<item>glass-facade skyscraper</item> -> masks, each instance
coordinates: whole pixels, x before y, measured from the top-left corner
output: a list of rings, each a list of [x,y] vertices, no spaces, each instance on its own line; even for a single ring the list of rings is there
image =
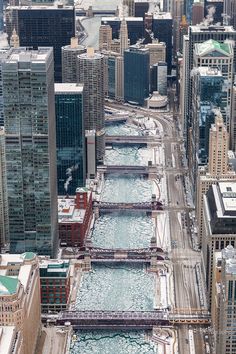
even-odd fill
[[[149,49],[139,45],[135,45],[130,47],[124,51],[124,97],[125,101],[131,102],[135,104],[144,105],[144,101],[149,95]]]
[[[85,177],[86,173],[85,168],[86,164],[85,143],[85,138],[83,108],[83,86],[75,83],[66,83],[64,84],[55,84],[56,125],[57,155],[57,170],[58,192],[59,195],[69,194],[70,195],[74,195],[77,187],[85,185]]]
[[[7,189],[8,199],[10,253],[19,253],[30,251],[41,254],[55,256],[57,247],[57,208],[56,135],[54,89],[53,48],[40,48],[36,51],[22,48],[11,48],[7,57],[2,64],[4,111],[5,124]]]

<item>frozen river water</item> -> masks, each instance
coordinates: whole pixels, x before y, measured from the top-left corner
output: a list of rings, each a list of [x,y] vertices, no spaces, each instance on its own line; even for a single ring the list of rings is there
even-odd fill
[[[109,310],[132,311],[149,311],[154,309],[155,283],[155,274],[149,272],[145,263],[93,263],[91,271],[83,274],[75,306],[76,310]],[[151,216],[141,212],[133,213],[119,212],[100,215],[96,222],[92,235],[92,242],[95,247],[110,248],[139,248],[148,247],[154,232],[154,228]],[[148,339],[146,332],[140,331],[111,331],[97,330],[95,331],[83,331],[77,332],[78,340],[71,343],[71,354],[148,354],[157,353],[157,346]],[[105,179],[100,199],[105,202],[143,202],[151,200],[153,189],[152,182],[145,178],[133,175],[125,177],[121,175],[108,175]],[[134,165],[147,165],[153,151],[146,148],[130,147],[116,147],[110,150],[106,150],[105,164]],[[120,128],[123,135],[132,135],[141,133],[135,128],[125,125],[116,125],[108,127],[107,131],[110,135],[119,133]]]
[[[126,264],[128,263],[93,263],[92,270],[84,274],[78,295],[76,305],[76,309],[81,310],[90,310],[133,311],[148,311],[153,310],[154,288],[154,274],[146,271],[146,265],[138,263]]]
[[[109,214],[101,215],[97,221],[96,226],[93,232],[92,237],[92,242],[94,247],[109,248],[123,248],[127,249],[134,248],[144,248],[150,246],[150,242],[154,232],[153,227],[152,219],[144,213],[141,213],[137,215],[133,213],[132,214],[122,213],[115,213]]]
[[[99,331],[81,331],[77,333],[80,342],[72,343],[71,350],[70,354],[152,354],[157,353],[155,345],[147,338],[147,334],[142,331],[116,331],[118,332],[101,330]]]

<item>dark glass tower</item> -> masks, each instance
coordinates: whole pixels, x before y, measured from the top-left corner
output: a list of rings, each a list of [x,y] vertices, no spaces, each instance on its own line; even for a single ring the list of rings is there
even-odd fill
[[[83,117],[83,86],[75,83],[66,83],[64,84],[55,84],[56,123],[57,149],[57,170],[58,192],[59,195],[69,194],[70,195],[74,195],[77,187],[85,185],[85,156],[86,158],[85,149],[85,135]]]
[[[36,50],[38,46],[45,47],[53,47],[54,51],[54,60],[55,82],[62,82],[62,59],[61,48],[70,43],[71,38],[75,36],[75,12],[73,7],[67,6],[59,5],[57,6],[52,6],[44,7],[40,6],[24,7],[8,7],[6,11],[6,23],[8,38],[10,38],[14,27],[19,37],[20,46],[32,47]]]
[[[159,14],[154,14],[153,19],[153,30],[154,38],[156,38],[161,42],[165,42],[166,44],[166,60],[168,68],[168,74],[171,74],[172,60],[172,31],[173,21],[170,13],[157,13]]]
[[[131,102],[136,104],[143,105],[145,100],[149,95],[149,50],[143,46],[135,45],[124,51],[124,97],[125,101]]]

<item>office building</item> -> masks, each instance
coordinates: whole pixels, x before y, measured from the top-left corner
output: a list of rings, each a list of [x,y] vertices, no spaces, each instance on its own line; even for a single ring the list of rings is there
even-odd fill
[[[133,0],[123,0],[123,6],[127,14],[127,16],[133,17],[134,15],[135,17],[135,1]]]
[[[88,233],[92,218],[93,211],[92,200],[92,192],[84,188],[77,188],[75,197],[59,198],[58,203],[58,213],[59,231],[59,235],[61,246],[78,247],[83,247],[86,237]]]
[[[14,326],[2,326],[4,327],[0,327],[0,353],[9,354],[24,354],[23,342],[22,335],[21,331],[17,331],[16,327]]]
[[[115,80],[116,90],[115,88],[116,96],[116,100],[121,101],[125,100],[124,99],[124,57],[122,56],[120,56],[116,58],[116,67],[115,76]]]
[[[61,48],[62,52],[62,82],[65,83],[76,83],[77,81],[77,56],[86,52],[86,48],[82,45],[78,45],[78,39],[77,37],[73,37],[72,39],[71,37],[71,44],[65,46]]]
[[[127,23],[124,17],[121,21],[120,28],[120,55],[123,56],[124,54],[124,50],[126,50],[127,49],[129,45],[128,40],[128,32]]]
[[[190,174],[191,180],[194,185],[196,185],[197,170],[199,166],[206,165],[208,161],[209,148],[209,130],[212,124],[215,120],[214,110],[219,110],[220,116],[225,107],[222,100],[224,79],[221,71],[216,68],[206,67],[199,66],[195,71],[193,75],[193,84],[192,125],[189,135],[189,149],[188,153]]]
[[[180,34],[181,36],[180,29],[180,25],[182,18],[182,17],[184,14],[184,1],[182,0],[177,0],[173,2],[173,51],[175,55],[180,49]]]
[[[35,352],[38,338],[41,333],[41,318],[40,295],[39,266],[37,256],[31,252],[27,252],[19,255],[13,254],[2,254],[0,260],[0,310],[1,314],[0,319],[0,326],[10,326],[7,328],[12,328],[13,325],[19,334],[19,339],[22,338],[22,344],[16,342],[18,346],[23,345],[23,351],[18,353],[25,354],[31,354]],[[4,351],[3,354],[8,353]]]
[[[4,125],[4,118],[3,101],[3,95],[2,78],[2,63],[7,56],[8,50],[1,50],[0,48],[0,127],[3,127]]]
[[[86,170],[87,174],[86,178],[89,179],[94,179],[96,176],[97,167],[96,158],[96,147],[97,143],[96,138],[96,131],[94,130],[87,130],[85,131],[86,151]]]
[[[203,197],[203,226],[202,245],[204,265],[205,266],[206,282],[209,299],[210,308],[212,303],[212,297],[211,299],[212,292],[214,253],[230,245],[235,246],[236,238],[236,216],[235,212],[236,198],[236,181],[228,182],[219,181],[217,184],[212,184],[207,193]]]
[[[8,241],[9,236],[8,217],[8,211],[7,190],[6,166],[5,144],[5,135],[4,128],[0,128],[0,250]]]
[[[75,36],[75,12],[72,6],[55,5],[49,6],[43,6],[21,6],[17,7],[11,6],[7,7],[6,12],[6,28],[9,40],[10,40],[14,28],[19,36],[20,46],[33,47],[35,50],[38,47],[53,47],[54,53],[54,60],[55,82],[62,82],[62,53],[61,48],[70,43],[70,39]]]
[[[31,250],[40,254],[52,255],[56,252],[57,246],[57,186],[55,182],[57,178],[56,167],[56,135],[55,112],[53,67],[53,48],[40,48],[36,51],[23,48],[12,48],[2,66],[4,112],[5,126],[7,183],[10,249],[11,253],[19,253]]]
[[[99,28],[99,51],[105,50],[109,51],[111,50],[112,32],[112,28],[108,25],[101,25]]]
[[[223,19],[223,23],[226,25],[230,25],[234,27],[232,28],[236,28],[236,1],[234,0],[224,0],[224,7],[223,12],[224,14]]]
[[[212,23],[217,24],[222,24],[223,20],[224,6],[224,0],[204,0],[205,17],[207,17],[207,15],[209,19],[209,14],[210,14]]]
[[[149,50],[145,47],[138,45],[130,46],[124,53],[124,100],[132,103],[140,105],[144,105],[145,100],[149,95]]]
[[[41,309],[43,313],[52,311],[53,312],[58,312],[67,310],[69,307],[69,302],[71,293],[70,274],[71,267],[69,260],[58,260],[40,259],[39,266],[40,281],[41,299]]]
[[[137,17],[145,17],[145,14],[149,12],[149,6],[150,4],[149,0],[134,0],[134,16]]]
[[[235,353],[236,349],[235,335],[236,305],[236,249],[229,245],[220,252],[216,252],[214,256],[213,275],[212,298],[211,315],[216,344],[216,354],[222,354],[220,353],[231,354]]]
[[[228,156],[229,137],[222,119],[222,116],[218,113],[215,118],[215,123],[211,127],[209,135],[209,164],[201,167],[198,169],[198,173],[196,187],[196,213],[198,224],[199,241],[200,245],[202,244],[203,226],[203,200],[204,194],[206,194],[210,186],[218,181],[236,181],[236,173],[230,168]]]
[[[172,30],[173,22],[172,17],[170,13],[155,13],[153,16],[153,30],[154,38],[157,38],[160,42],[164,42],[166,45],[166,60],[168,68],[168,74],[171,74],[172,62]]]
[[[77,187],[85,185],[86,171],[85,135],[84,123],[83,104],[83,85],[74,83],[64,83],[62,84],[55,84],[55,101],[56,123],[56,134],[57,156],[57,175],[58,195],[62,195],[66,194],[73,195]]]
[[[230,133],[231,127],[230,114],[231,110],[232,100],[232,91],[234,75],[234,70],[233,66],[234,56],[232,43],[223,43],[210,39],[210,40],[200,43],[195,44],[193,57],[194,63],[194,67],[205,66],[205,67],[216,68],[220,70],[224,79],[224,88],[221,99],[222,100],[221,111],[228,130]]]
[[[231,123],[230,136],[231,148],[234,152],[236,149],[236,82],[234,82],[232,89],[232,96],[231,113]]]
[[[84,116],[85,130],[96,130],[96,151],[97,161],[102,161],[104,156],[105,148],[105,132],[104,128],[105,124],[104,117],[104,55],[94,52],[93,48],[88,48],[87,53],[78,56],[77,67],[77,82],[84,84]]]
[[[17,34],[15,29],[14,29],[11,36],[10,41],[10,47],[18,48],[20,45],[19,40],[19,36]]]
[[[200,2],[194,2],[192,6],[192,25],[194,26],[199,24],[203,22],[204,16],[204,3]]]
[[[182,103],[181,101],[182,108],[184,132],[185,144],[187,150],[188,150],[189,140],[189,135],[188,133],[192,125],[192,80],[191,73],[194,66],[194,54],[195,44],[202,43],[211,39],[220,43],[229,42],[236,39],[236,31],[230,26],[216,26],[204,24],[205,25],[190,26],[189,29],[188,35],[184,36],[183,63],[183,76],[184,80],[182,84]],[[236,50],[234,46],[234,59],[235,57]]]
[[[128,34],[128,38],[130,39],[130,43],[131,45],[136,44],[137,41],[144,38],[144,21],[142,17],[126,17],[124,18],[127,24]],[[122,19],[118,17],[102,17],[101,22],[102,25],[109,25],[112,29],[112,39],[119,39],[120,35],[120,31],[121,23]]]
[[[153,42],[151,43],[149,43],[145,46],[149,49],[150,59],[150,66],[151,66],[159,62],[165,62],[166,58],[166,44],[157,40],[153,40]]]
[[[157,67],[157,91],[158,91],[160,95],[166,96],[167,94],[167,63],[163,62],[158,62]]]

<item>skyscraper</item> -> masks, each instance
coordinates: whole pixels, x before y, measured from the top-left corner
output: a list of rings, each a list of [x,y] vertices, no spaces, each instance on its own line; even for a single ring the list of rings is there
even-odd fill
[[[214,253],[230,245],[235,246],[236,240],[236,217],[235,213],[236,197],[236,181],[228,182],[219,181],[217,184],[212,184],[203,199],[203,230],[202,245],[204,265],[205,265],[206,281],[209,298],[209,304],[211,307],[212,301],[211,297],[212,293],[213,273]]]
[[[234,354],[236,346],[235,341],[235,331],[236,309],[236,249],[232,246],[229,245],[220,252],[215,252],[213,271],[212,301],[211,312],[212,323],[215,335],[216,347],[216,354]]]
[[[123,5],[127,13],[127,17],[128,16],[132,17],[135,16],[135,5],[134,0],[123,0]]]
[[[124,54],[124,52],[128,47],[128,34],[127,23],[124,17],[121,22],[120,29],[120,53],[123,57]]]
[[[125,101],[131,102],[136,104],[143,105],[145,100],[149,95],[149,50],[143,46],[137,45],[128,47],[130,48],[124,51],[124,97]]]
[[[57,187],[55,182],[57,178],[56,169],[56,136],[54,91],[53,52],[52,48],[40,48],[36,51],[22,48],[12,48],[2,65],[3,91],[6,144],[6,162],[9,217],[9,227],[10,249],[11,253],[19,253],[27,251],[31,251],[47,255],[54,255],[57,247]]]
[[[153,42],[146,45],[146,46],[149,50],[150,58],[150,66],[151,66],[161,61],[161,62],[165,62],[166,60],[166,45],[164,42],[160,42],[157,40],[153,40]]]
[[[77,56],[81,54],[86,52],[86,48],[82,45],[78,45],[78,39],[77,37],[73,37],[72,39],[71,37],[71,41],[70,45],[67,45],[61,48],[62,52],[62,82],[67,83],[76,83],[77,81]]]
[[[84,116],[85,130],[96,130],[96,149],[97,161],[102,160],[104,156],[105,148],[105,133],[104,126],[105,128],[104,113],[104,56],[98,53],[94,52],[93,48],[88,48],[87,53],[82,54],[78,56],[77,67],[77,77],[78,83],[84,83]]]
[[[220,43],[235,41],[236,37],[236,31],[230,26],[215,26],[204,24],[205,25],[191,26],[190,25],[188,35],[184,36],[183,71],[184,83],[183,81],[182,89],[183,91],[181,95],[183,100],[182,103],[182,109],[184,129],[184,135],[186,144],[186,148],[189,143],[189,137],[188,132],[191,127],[192,123],[192,80],[191,73],[194,66],[194,51],[196,43],[201,43],[207,41],[211,39]],[[234,46],[234,59],[236,54],[236,49]]]
[[[158,13],[153,15],[153,30],[154,38],[156,38],[161,42],[165,42],[166,44],[166,60],[168,67],[168,74],[171,74],[172,62],[172,30],[173,22],[172,17],[170,13]]]
[[[49,6],[43,6],[20,6],[19,7],[9,6],[6,10],[6,27],[9,41],[10,40],[14,27],[19,37],[20,46],[32,47],[36,50],[38,46],[44,47],[48,46],[54,48],[54,59],[55,81],[60,83],[62,80],[62,59],[61,48],[70,43],[70,39],[75,36],[75,12],[72,6],[55,5]]]
[[[57,151],[57,170],[58,192],[59,195],[69,194],[70,195],[74,195],[77,187],[85,185],[86,167],[85,140],[85,134],[83,116],[83,86],[75,83],[66,83],[62,84],[55,84],[55,96],[56,118],[56,129]]]
[[[199,66],[194,72],[193,77],[193,88],[192,117],[192,126],[189,132],[189,140],[188,153],[190,176],[193,186],[196,186],[196,182],[198,166],[206,165],[208,161],[209,141],[209,132],[211,125],[215,120],[215,115],[213,111],[215,109],[219,110],[219,115],[223,111],[225,106],[222,101],[224,79],[221,71],[216,68]]]
[[[198,224],[198,228],[199,240],[200,244],[202,243],[203,227],[203,200],[204,194],[206,194],[210,186],[218,181],[236,181],[236,173],[230,169],[228,158],[228,154],[229,138],[224,124],[221,116],[219,112],[218,112],[215,118],[215,123],[211,127],[209,135],[209,164],[201,167],[198,169],[198,173],[196,187],[196,213]]]
[[[215,124],[211,127],[209,139],[209,173],[213,176],[224,174],[228,171],[228,161],[229,139],[229,135],[225,126],[221,115],[217,115],[215,120]]]
[[[6,166],[5,145],[5,135],[4,128],[0,126],[0,250],[8,241],[9,232],[8,223],[8,210],[7,195],[6,174]]]
[[[101,25],[99,28],[99,51],[106,50],[111,50],[112,32],[112,28],[108,25]]]

